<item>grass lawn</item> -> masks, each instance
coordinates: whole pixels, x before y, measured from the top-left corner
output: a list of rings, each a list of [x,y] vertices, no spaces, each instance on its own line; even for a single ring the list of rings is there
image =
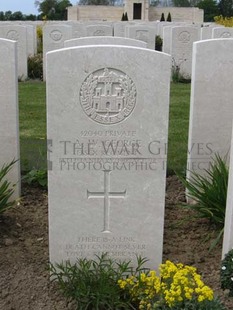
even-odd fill
[[[35,81],[19,82],[19,108],[20,130],[21,162],[21,168],[24,172],[35,168],[38,169],[46,169],[46,91],[44,82]],[[190,90],[190,84],[177,84],[171,83],[171,92],[169,130],[168,157],[168,173],[172,173],[174,171],[184,172],[186,167],[187,147],[189,112]]]

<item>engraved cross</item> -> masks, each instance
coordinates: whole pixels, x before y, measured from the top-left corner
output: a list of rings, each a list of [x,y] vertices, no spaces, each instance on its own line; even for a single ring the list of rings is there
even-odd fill
[[[114,192],[110,191],[110,176],[111,170],[105,170],[104,173],[104,191],[102,192],[92,192],[88,190],[87,191],[87,198],[103,198],[104,200],[104,227],[102,232],[107,233],[111,232],[110,231],[109,225],[110,215],[110,199],[113,198],[122,198],[124,199],[126,194],[126,190],[121,192]]]

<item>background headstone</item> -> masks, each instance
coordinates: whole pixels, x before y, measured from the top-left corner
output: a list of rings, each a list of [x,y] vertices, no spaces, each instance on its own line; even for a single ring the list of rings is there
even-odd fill
[[[18,71],[18,75],[20,79],[24,80],[27,76],[27,58],[28,54],[27,45],[27,28],[24,26],[16,25],[12,23],[13,24],[1,25],[0,26],[0,38],[4,38],[10,40],[16,41],[17,43],[17,53]]]
[[[47,25],[43,27],[43,78],[45,81],[46,77],[46,53],[53,50],[59,49],[64,47],[64,41],[67,40],[72,39],[72,26],[65,25],[59,24],[53,24],[55,25],[50,24],[52,25]]]
[[[220,38],[232,38],[233,36],[233,28],[231,27],[217,27],[212,29],[212,37],[213,39]]]
[[[105,37],[89,37],[74,39],[65,41],[64,43],[64,47],[70,47],[88,45],[106,45],[104,44],[113,45],[123,45],[140,47],[145,48],[147,47],[147,44],[145,42],[128,38],[103,36]]]
[[[191,171],[194,171],[200,174],[204,175],[204,169],[208,169],[213,156],[216,152],[223,158],[229,154],[231,139],[233,108],[232,102],[233,94],[232,82],[233,68],[232,56],[233,44],[233,39],[214,39],[212,40],[207,40],[194,43],[193,54],[193,69],[191,89],[191,96],[190,111],[188,153],[187,177],[190,178],[192,174]]]
[[[126,26],[126,37],[132,38],[133,39],[140,40],[146,43],[147,43],[147,48],[150,49],[154,50],[155,48],[155,39],[156,35],[157,27],[151,27],[147,25],[133,25],[131,26]]]
[[[192,65],[192,54],[193,42],[198,41],[200,33],[198,28],[192,27],[183,27],[179,26],[177,27],[173,27],[171,31],[172,31],[171,55],[172,56],[173,64],[174,66],[178,66],[180,69],[180,74],[184,76],[185,78],[189,78],[191,77]]]
[[[48,138],[52,139],[53,149],[50,158],[52,162],[52,169],[49,173],[49,213],[50,259],[52,263],[64,260],[76,261],[77,257],[85,257],[92,258],[104,252],[119,260],[132,260],[135,264],[136,254],[149,258],[148,267],[157,268],[162,258],[166,165],[166,149],[167,138],[170,77],[170,57],[165,54],[141,48],[122,46],[99,45],[101,46],[85,46],[54,51],[47,54],[47,118]]]
[[[17,58],[17,43],[6,39],[0,39],[0,112],[0,146],[1,144],[0,153],[0,169],[5,164],[9,164],[12,160],[19,160],[20,156],[19,147],[19,132],[18,109],[18,91]],[[12,184],[16,184],[15,191],[13,197],[15,199],[20,197],[20,162],[17,161],[12,168],[12,169],[7,176],[7,178]]]
[[[233,249],[233,133],[232,136],[231,145],[230,160],[229,173],[228,186],[227,199],[225,216],[224,233],[223,241],[222,258],[224,258],[227,253],[231,250]]]
[[[94,25],[87,25],[86,28],[86,36],[113,36],[113,29],[112,25],[109,25],[98,24]]]

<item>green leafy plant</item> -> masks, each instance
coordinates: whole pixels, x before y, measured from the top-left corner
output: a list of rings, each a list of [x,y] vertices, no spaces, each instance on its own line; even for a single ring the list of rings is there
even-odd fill
[[[229,291],[229,296],[233,297],[233,249],[227,253],[222,261],[221,265],[220,280],[221,284],[221,288],[225,290],[228,289]]]
[[[82,258],[77,260],[77,263],[72,264],[68,261],[61,264],[50,264],[50,269],[52,280],[57,281],[59,286],[65,297],[73,299],[76,303],[78,310],[88,310],[97,309],[101,310],[130,309],[135,309],[132,302],[130,302],[126,292],[121,289],[118,284],[118,280],[119,280],[130,275],[142,272],[146,272],[146,269],[142,267],[146,260],[139,257],[137,259],[138,266],[135,270],[130,265],[131,261],[118,263],[117,261],[108,257],[107,253],[105,253],[100,256],[96,256],[96,260]]]
[[[43,187],[47,187],[48,182],[47,181],[47,170],[32,170],[28,172],[22,179],[26,181],[29,185],[34,184],[34,185],[38,185],[38,184]]]
[[[226,204],[227,195],[228,179],[229,171],[227,166],[225,160],[221,158],[217,153],[210,164],[210,168],[204,170],[206,175],[200,175],[192,171],[192,176],[190,180],[185,179],[182,175],[177,174],[187,190],[187,196],[194,200],[198,204],[192,205],[188,205],[188,207],[198,212],[199,216],[203,218],[206,218],[220,230],[218,237],[212,245],[211,248],[215,246],[222,236],[224,227]]]
[[[12,195],[14,192],[14,188],[15,184],[12,185],[6,178],[6,177],[8,173],[16,162],[14,159],[13,161],[8,164],[3,165],[1,169],[0,170],[0,214],[4,213],[4,212],[10,208],[15,205],[15,201],[10,201],[10,199]]]
[[[155,42],[155,50],[160,51],[162,51],[163,39],[158,35],[156,35]]]
[[[28,59],[28,77],[32,79],[36,79],[43,80],[43,55],[41,54],[36,54],[38,55],[29,56]]]

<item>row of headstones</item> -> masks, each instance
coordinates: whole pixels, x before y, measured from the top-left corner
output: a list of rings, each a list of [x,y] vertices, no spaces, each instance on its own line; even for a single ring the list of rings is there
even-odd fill
[[[135,252],[149,259],[148,267],[155,268],[161,262],[162,254],[166,168],[166,149],[167,139],[171,56],[147,49],[128,46],[92,45],[58,50],[47,53],[47,137],[52,140],[53,149],[49,151],[53,169],[49,171],[49,215],[50,261],[57,262],[69,259],[74,262],[77,257],[91,257],[102,252],[108,252],[117,259],[135,259]],[[232,55],[233,39],[219,39],[194,43],[188,158],[189,168],[202,173],[211,161],[215,152],[225,156],[230,147],[233,109],[231,99],[233,94],[231,79],[233,68]],[[1,99],[0,110],[0,142],[2,146],[0,153],[0,165],[14,158],[19,158],[16,43],[8,40],[0,39],[0,71],[4,77],[0,81]],[[232,247],[231,232],[232,217],[226,217],[226,227],[224,251]],[[10,179],[15,181],[20,179],[20,165],[17,161]],[[228,213],[232,213],[232,192],[229,190]],[[231,171],[229,189],[231,190],[233,176]],[[20,181],[15,193],[19,196]]]
[[[137,22],[99,23],[94,24],[75,22],[49,23],[43,27],[43,47],[44,63],[47,52],[64,47],[64,42],[73,38],[81,37],[104,36],[126,37],[142,41],[146,43],[147,47],[154,50],[155,46],[155,39],[156,35],[160,35],[163,39],[163,52],[172,55],[173,62],[173,66],[178,67],[182,75],[189,78],[191,74],[192,43],[201,39],[225,37],[233,37],[232,28],[219,27],[215,27],[211,24],[206,27],[202,27],[198,24],[194,25],[189,25],[185,23],[151,22]],[[19,77],[23,78],[27,78],[27,56],[36,54],[37,46],[36,23],[16,25],[18,23],[10,23],[2,22],[0,28],[0,37],[17,41],[18,43],[18,56],[19,70],[18,68]],[[46,77],[46,66],[44,65],[44,80]]]
[[[205,27],[200,27],[200,25],[189,25],[186,23],[170,23],[151,22],[138,24],[128,23],[116,23],[113,25],[106,25],[102,24],[94,25],[82,25],[81,29],[79,24],[69,25],[49,25],[44,28],[44,41],[43,46],[44,52],[44,65],[46,52],[68,46],[65,42],[78,37],[90,37],[90,41],[93,36],[104,36],[125,37],[137,40],[141,40],[147,44],[147,48],[154,50],[156,35],[160,35],[163,39],[163,52],[170,54],[172,57],[174,68],[179,68],[179,72],[185,78],[191,78],[192,58],[192,50],[193,42],[206,39],[225,37],[229,38],[233,36],[233,28],[229,28],[213,26]],[[45,65],[44,66],[44,79],[46,79],[46,70]],[[75,46],[75,42],[81,42],[79,41],[73,41],[71,45]]]

